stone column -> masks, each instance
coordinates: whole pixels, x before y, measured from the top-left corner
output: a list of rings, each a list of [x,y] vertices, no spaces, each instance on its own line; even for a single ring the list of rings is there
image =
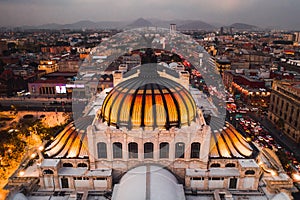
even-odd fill
[[[112,161],[113,159],[112,150],[113,146],[112,148],[111,134],[110,132],[106,132],[106,134],[105,134],[107,138],[107,161]]]
[[[123,161],[128,161],[128,156],[129,158],[128,151],[128,145],[127,138],[127,134],[124,134],[123,132],[123,141],[121,141],[122,143],[123,159]]]
[[[108,177],[107,178],[107,190],[112,190],[112,177],[110,176]]]
[[[169,153],[169,159],[172,163],[175,159],[175,145],[174,138],[171,142],[170,140]]]
[[[54,182],[55,190],[57,190],[61,189],[59,177],[57,176],[52,177],[54,178]]]
[[[70,190],[71,189],[75,189],[76,191],[75,182],[75,181],[73,177],[68,177],[69,185]]]
[[[185,144],[185,152],[184,157],[185,161],[190,161],[191,151],[191,145],[189,141],[186,141]]]
[[[153,157],[154,161],[158,161],[159,159],[159,146],[158,135],[156,134],[153,141]]]
[[[190,188],[191,186],[191,177],[185,176],[185,184],[186,188]]]
[[[39,175],[41,176],[39,177],[40,181],[39,184],[41,188],[46,189],[45,186],[44,180],[44,176]],[[52,177],[53,179],[53,176]]]
[[[89,177],[89,188],[95,189],[94,182],[94,178],[96,177]]]
[[[139,138],[137,144],[138,142],[138,159],[139,161],[143,161],[144,157],[144,147],[143,140]]]
[[[95,133],[93,133],[93,127],[91,124],[87,129],[87,135],[88,145],[88,149],[90,165],[90,169],[93,170],[96,168],[95,163],[95,157],[98,156],[95,150],[97,149],[97,143],[95,141]]]
[[[200,161],[203,162],[207,163],[208,161],[209,154],[210,148],[209,149],[210,145],[211,135],[211,130],[209,126],[204,126],[203,130],[204,138],[203,136],[203,141],[201,141],[200,152]]]
[[[229,183],[230,177],[224,177],[223,187],[226,189],[230,188],[229,187]]]

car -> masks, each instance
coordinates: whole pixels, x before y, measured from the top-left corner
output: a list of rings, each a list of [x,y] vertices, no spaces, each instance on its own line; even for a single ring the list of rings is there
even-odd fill
[[[250,111],[254,112],[258,111],[258,108],[254,108],[256,107],[252,108],[251,107]]]
[[[248,112],[244,110],[240,110],[237,112],[244,114],[246,114]]]
[[[256,137],[259,139],[257,140],[263,141],[265,139],[261,136]]]
[[[269,139],[265,138],[263,138],[265,142],[269,143]]]
[[[278,144],[273,145],[278,149],[282,149],[282,147]]]
[[[273,140],[273,137],[270,135],[266,135],[266,138],[269,140]]]

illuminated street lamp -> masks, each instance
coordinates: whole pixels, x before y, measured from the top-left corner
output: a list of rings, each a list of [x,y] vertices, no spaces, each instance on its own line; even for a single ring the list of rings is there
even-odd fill
[[[300,182],[300,174],[298,173],[294,173],[293,172],[292,177],[295,182]]]
[[[19,172],[19,176],[23,176],[25,173],[23,170]]]
[[[39,151],[43,151],[44,149],[43,145],[42,147],[41,145],[38,149]]]
[[[34,158],[38,155],[36,153],[32,153],[31,156],[31,158]]]

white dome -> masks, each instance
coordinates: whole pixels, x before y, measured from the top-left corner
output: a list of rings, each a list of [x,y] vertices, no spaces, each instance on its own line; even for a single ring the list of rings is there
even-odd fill
[[[17,193],[13,198],[13,200],[28,200],[28,198],[22,193]]]
[[[134,200],[147,199],[156,200],[172,200],[176,199],[181,200],[185,199],[182,185],[179,185],[176,178],[168,171],[161,167],[155,166],[140,166],[129,171],[123,176],[119,184],[115,185],[112,200]]]
[[[288,194],[284,192],[282,192],[277,194],[271,199],[274,200],[290,200],[290,198]]]

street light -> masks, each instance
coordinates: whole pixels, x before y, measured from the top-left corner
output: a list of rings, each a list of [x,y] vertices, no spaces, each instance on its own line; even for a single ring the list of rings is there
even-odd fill
[[[293,172],[292,177],[295,182],[300,182],[300,174],[298,173],[294,173]]]
[[[21,176],[22,177],[25,173],[23,170],[19,172],[19,176]]]
[[[43,145],[42,147],[41,145],[38,149],[39,151],[43,151],[44,149]]]
[[[32,159],[36,157],[38,155],[36,153],[32,153],[31,156]]]

